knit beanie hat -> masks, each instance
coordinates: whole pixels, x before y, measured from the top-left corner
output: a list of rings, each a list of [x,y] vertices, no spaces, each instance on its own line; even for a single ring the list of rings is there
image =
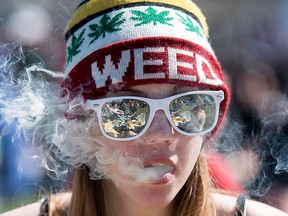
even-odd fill
[[[107,93],[111,88],[119,90],[138,85],[156,83],[167,83],[191,86],[207,90],[224,90],[225,98],[220,107],[220,116],[218,126],[223,122],[230,96],[229,90],[225,84],[222,70],[208,40],[208,27],[204,16],[199,8],[190,0],[85,0],[79,5],[65,30],[65,36],[67,43],[67,57],[63,87],[69,91],[72,97],[80,93],[86,99],[96,99]]]

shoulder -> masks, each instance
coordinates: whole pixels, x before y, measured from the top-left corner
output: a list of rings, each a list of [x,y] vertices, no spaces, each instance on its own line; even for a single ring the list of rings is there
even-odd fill
[[[216,215],[234,216],[236,211],[236,207],[237,197],[232,196],[219,193],[213,193],[212,195],[212,199],[215,205],[216,210],[218,214]],[[288,216],[288,214],[285,213],[281,211],[266,204],[248,199],[246,201],[246,215],[249,216]]]
[[[18,215],[25,216],[39,216],[41,204],[41,202],[40,201],[18,208],[1,214],[1,216],[20,216]]]

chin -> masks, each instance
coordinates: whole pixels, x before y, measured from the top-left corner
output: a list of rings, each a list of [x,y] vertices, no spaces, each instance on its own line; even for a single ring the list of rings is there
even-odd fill
[[[179,191],[177,186],[173,185],[173,183],[169,183],[171,184],[161,185],[154,185],[142,188],[140,188],[136,189],[137,193],[133,193],[133,191],[126,191],[128,197],[130,192],[130,198],[132,198],[137,204],[146,208],[159,209],[165,208],[169,206],[171,206],[171,204]]]
[[[135,200],[138,204],[146,208],[157,209],[161,209],[169,207],[173,201],[176,195],[171,194],[167,194],[159,193],[160,194],[155,194],[143,197],[140,197]]]

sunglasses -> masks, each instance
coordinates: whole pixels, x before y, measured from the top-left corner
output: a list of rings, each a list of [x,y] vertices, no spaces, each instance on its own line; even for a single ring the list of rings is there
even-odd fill
[[[224,95],[223,91],[193,91],[175,95],[161,99],[156,99],[134,96],[127,96],[113,97],[86,101],[86,106],[90,109],[94,110],[97,114],[101,131],[105,137],[113,140],[126,141],[137,139],[147,131],[152,121],[157,110],[163,110],[168,120],[175,130],[182,134],[190,136],[205,134],[211,132],[217,123],[219,112],[219,108],[220,102],[224,99]]]

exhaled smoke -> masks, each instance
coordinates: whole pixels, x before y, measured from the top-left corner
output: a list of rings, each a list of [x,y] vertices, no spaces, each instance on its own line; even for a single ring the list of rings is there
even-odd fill
[[[83,101],[76,98],[74,100],[67,102],[67,98],[63,97],[63,90],[59,85],[59,79],[64,75],[43,69],[35,65],[31,67],[25,67],[25,57],[21,48],[16,44],[2,44],[0,47],[1,56],[0,61],[0,82],[0,93],[1,137],[11,130],[15,131],[11,141],[17,142],[18,147],[27,152],[31,149],[37,147],[42,154],[37,156],[44,166],[50,171],[49,174],[54,178],[59,178],[66,174],[70,165],[81,164],[81,158],[84,154],[78,149],[71,146],[77,142],[78,146],[85,141],[83,138],[87,132],[84,121],[75,119],[68,122],[66,117],[67,113],[71,113],[79,107],[83,107]],[[47,77],[55,80],[48,82]]]
[[[60,179],[66,176],[69,172],[70,167],[78,167],[84,164],[89,167],[91,179],[113,179],[114,182],[125,181],[138,183],[155,180],[161,173],[170,172],[171,167],[163,167],[144,169],[140,155],[128,156],[126,151],[119,150],[115,144],[107,143],[104,138],[99,129],[98,120],[95,113],[85,109],[85,103],[81,97],[75,97],[73,100],[69,99],[69,95],[59,84],[64,76],[60,73],[56,73],[37,66],[24,67],[25,57],[20,47],[16,44],[2,45],[0,48],[2,54],[0,63],[1,77],[0,93],[1,135],[3,136],[11,130],[15,131],[11,142],[17,141],[17,146],[26,152],[37,147],[41,155],[30,155],[41,161],[41,164],[48,170],[48,174],[54,179]],[[124,179],[118,178],[122,175],[126,175]],[[137,145],[131,145],[131,148],[136,148]],[[172,148],[177,148],[175,142]],[[119,170],[114,173],[113,170]],[[64,92],[67,97],[64,97]]]
[[[264,104],[261,111],[262,119],[262,128],[259,135],[258,140],[258,153],[261,160],[259,172],[254,181],[249,188],[251,196],[256,197],[264,196],[269,189],[272,184],[280,186],[288,184],[288,115],[288,108],[287,110],[288,101],[285,95],[274,95],[272,102],[271,100]]]

